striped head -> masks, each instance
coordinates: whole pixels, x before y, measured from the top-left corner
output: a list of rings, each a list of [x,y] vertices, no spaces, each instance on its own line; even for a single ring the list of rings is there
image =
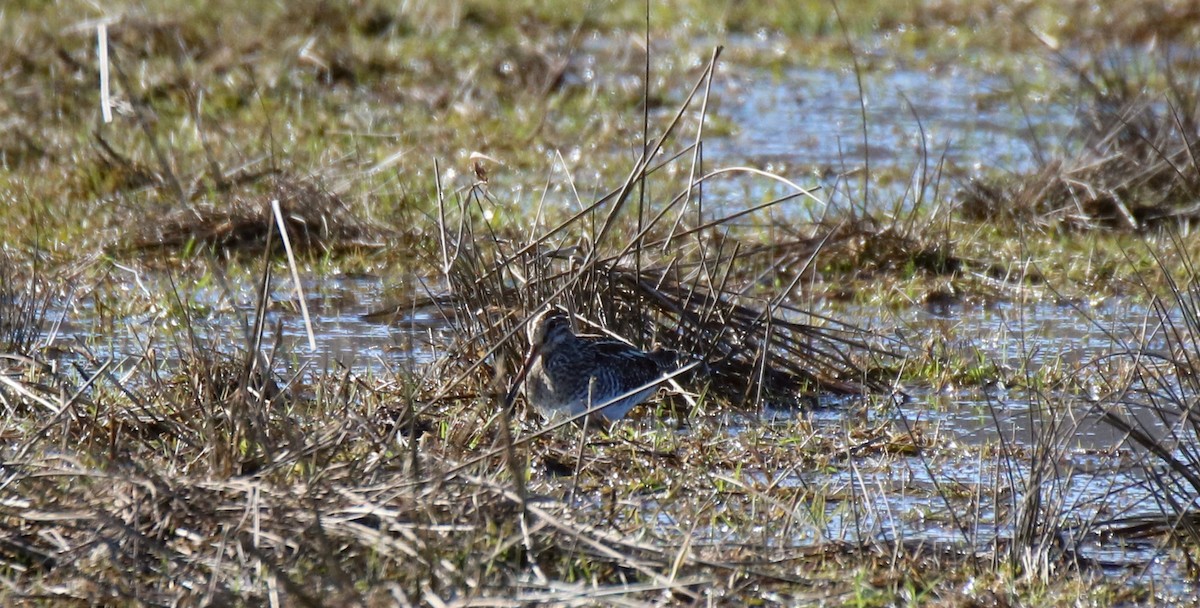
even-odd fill
[[[528,334],[532,351],[538,353],[569,341],[575,337],[571,327],[570,318],[567,312],[558,307],[552,307],[535,318],[528,326]]]
[[[527,324],[527,333],[530,343],[530,348],[526,356],[505,400],[506,407],[511,407],[519,389],[522,385],[526,377],[533,368],[535,363],[545,351],[554,349],[575,339],[570,323],[570,317],[563,309],[552,307],[539,315]]]

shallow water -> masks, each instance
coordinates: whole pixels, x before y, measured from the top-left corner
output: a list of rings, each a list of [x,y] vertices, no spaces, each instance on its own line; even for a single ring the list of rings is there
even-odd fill
[[[807,220],[821,217],[828,209],[867,206],[882,210],[906,210],[923,201],[950,201],[954,190],[975,178],[999,172],[1029,172],[1041,165],[1040,159],[1060,148],[1078,123],[1075,108],[1049,102],[1033,94],[1018,94],[1009,80],[966,67],[904,68],[863,73],[861,94],[852,67],[838,68],[790,68],[777,73],[758,71],[721,76],[717,81],[718,114],[733,121],[734,134],[705,141],[704,154],[709,167],[748,166],[772,171],[802,187],[812,189],[825,204],[802,198],[774,211],[775,216]],[[705,186],[712,208],[743,208],[747,201],[760,202],[790,194],[794,190],[779,183],[757,178],[720,179]],[[870,185],[863,184],[869,168]]]
[[[831,303],[818,304],[817,313],[900,336],[907,344],[920,345],[936,335],[948,350],[969,361],[978,357],[1012,373],[1027,369],[1031,379],[1049,367],[1080,378],[1082,386],[1037,392],[998,383],[982,386],[912,387],[892,403],[862,402],[842,397],[822,399],[814,409],[799,412],[786,409],[731,415],[725,424],[733,435],[778,427],[784,433],[798,416],[807,419],[821,435],[850,437],[855,426],[888,426],[902,436],[915,428],[930,446],[912,455],[867,455],[826,471],[740,470],[740,474],[759,483],[813,490],[815,494],[842,497],[827,501],[822,512],[809,515],[804,504],[793,514],[799,523],[784,529],[792,536],[773,542],[803,546],[827,540],[884,539],[923,542],[938,546],[974,546],[981,550],[1014,537],[1010,514],[1019,510],[1034,478],[1031,467],[1038,446],[1050,441],[1053,455],[1039,487],[1047,504],[1042,517],[1065,526],[1084,526],[1092,521],[1153,520],[1162,514],[1158,491],[1147,480],[1145,465],[1127,445],[1125,434],[1100,419],[1097,409],[1102,402],[1086,379],[1098,375],[1095,363],[1125,343],[1145,343],[1155,348],[1163,341],[1145,329],[1153,317],[1145,307],[1115,299],[1095,304],[1038,302],[1021,305],[1010,302],[885,310]],[[1117,536],[1111,538],[1085,537],[1076,549],[1079,556],[1113,572],[1126,571],[1185,595],[1197,593],[1177,564],[1163,558],[1157,541]],[[1120,410],[1136,418],[1146,429],[1165,432],[1161,419],[1130,406]],[[710,529],[702,537],[709,542],[740,542],[730,530]],[[1054,436],[1043,435],[1050,422],[1058,423]]]
[[[307,329],[290,280],[275,280],[266,317],[265,349],[279,343],[278,371],[286,375],[303,369],[309,374],[348,368],[364,374],[407,369],[434,361],[441,346],[448,341],[446,324],[431,309],[396,315],[389,323],[364,320],[363,315],[386,307],[384,279],[376,276],[342,276],[306,282],[303,288],[317,348],[310,348]],[[149,349],[156,349],[156,356],[169,360],[177,356],[178,343],[162,336],[180,336],[190,330],[196,334],[198,343],[228,354],[248,349],[247,333],[255,313],[255,286],[248,282],[234,284],[232,294],[214,286],[181,288],[181,297],[186,299],[191,310],[189,318],[157,309],[112,321],[112,331],[98,327],[95,308],[88,298],[70,302],[70,310],[53,310],[48,317],[64,319],[56,328],[57,341],[83,343],[98,360],[145,357]],[[166,277],[140,277],[136,289],[164,294],[172,292]]]
[[[760,72],[728,78],[720,96],[723,114],[731,118],[738,129],[731,137],[714,139],[705,146],[709,158],[722,162],[728,159],[746,160],[761,168],[779,160],[793,167],[806,166],[836,173],[863,165],[868,151],[872,166],[909,169],[925,154],[935,161],[943,156],[956,167],[969,170],[994,168],[1025,172],[1036,167],[1037,157],[1029,136],[1063,136],[1075,123],[1072,109],[1015,96],[1011,82],[964,67],[944,67],[921,70],[904,68],[863,74],[861,97],[855,73],[849,68],[836,69],[791,68],[777,75]]]
[[[728,121],[733,132],[724,136],[706,135],[703,142],[704,170],[745,166],[770,172],[810,190],[825,204],[803,197],[771,210],[772,218],[810,220],[833,208],[862,205],[864,198],[873,209],[907,209],[920,200],[952,200],[952,191],[980,175],[1011,172],[1028,173],[1065,146],[1079,123],[1077,107],[1054,102],[1037,93],[1019,92],[1009,78],[965,66],[909,67],[863,72],[862,95],[852,66],[839,68],[791,67],[779,71],[763,70],[718,71],[713,83],[709,113]],[[796,192],[791,187],[762,177],[736,173],[705,181],[702,191],[706,210],[731,212]],[[544,193],[541,179],[531,184],[527,178],[501,175],[490,186],[504,199],[536,207]],[[562,150],[568,166],[574,169],[584,199],[617,185],[592,183],[591,163],[613,161],[586,157],[580,148]],[[571,185],[556,170],[545,176],[549,192],[546,204],[576,210],[583,206]],[[694,142],[693,124],[667,144],[663,157]],[[656,110],[659,125],[665,123],[678,109],[674,104]],[[637,155],[633,145],[626,156],[615,155],[625,172]],[[871,180],[866,193],[863,180],[869,166]],[[628,88],[628,84],[605,82],[606,86]],[[691,154],[674,164],[688,165]]]

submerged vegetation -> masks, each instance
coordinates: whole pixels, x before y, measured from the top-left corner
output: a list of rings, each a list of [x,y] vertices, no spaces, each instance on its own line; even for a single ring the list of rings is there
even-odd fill
[[[604,604],[1105,605],[1194,602],[1200,558],[1200,441],[1195,223],[1200,182],[1200,15],[1190,3],[1165,0],[1097,10],[1091,3],[699,2],[603,5],[559,2],[152,2],[17,4],[0,9],[0,427],[0,603],[140,605],[583,605]],[[902,90],[916,126],[894,149],[795,132],[778,136],[837,151],[813,167],[780,153],[713,146],[744,128],[728,111],[745,88],[831,68],[856,84],[855,121],[877,122],[864,81],[894,71],[978,70],[1007,85],[973,101],[1018,108],[1032,163],[968,167]],[[630,419],[604,429],[555,424],[503,401],[527,348],[524,324],[549,303],[637,347],[668,346],[697,358]],[[297,338],[326,339],[313,317],[328,279],[374,276],[392,286],[393,304],[369,309],[347,296],[333,314],[405,330],[403,349],[320,365]],[[1047,301],[1095,328],[1087,348],[1057,350],[1020,320]],[[1028,117],[1035,102],[1071,108],[1069,125],[1046,125]],[[968,335],[959,320],[1000,311],[988,335]],[[955,415],[978,417],[983,433],[961,433]],[[1141,311],[1111,323],[1104,306]]]

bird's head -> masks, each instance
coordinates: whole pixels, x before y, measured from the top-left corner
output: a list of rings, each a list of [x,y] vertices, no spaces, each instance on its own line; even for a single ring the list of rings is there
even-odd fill
[[[574,337],[568,313],[560,308],[553,307],[539,315],[528,325],[529,338],[532,350],[539,353],[547,348],[561,343]]]

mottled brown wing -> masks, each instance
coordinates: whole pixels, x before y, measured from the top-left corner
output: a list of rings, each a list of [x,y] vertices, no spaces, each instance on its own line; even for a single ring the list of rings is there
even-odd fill
[[[649,379],[674,370],[676,366],[678,354],[673,351],[659,349],[651,352],[643,352],[623,342],[611,339],[588,336],[587,340],[592,347],[597,359],[608,361],[623,370],[623,375]]]

